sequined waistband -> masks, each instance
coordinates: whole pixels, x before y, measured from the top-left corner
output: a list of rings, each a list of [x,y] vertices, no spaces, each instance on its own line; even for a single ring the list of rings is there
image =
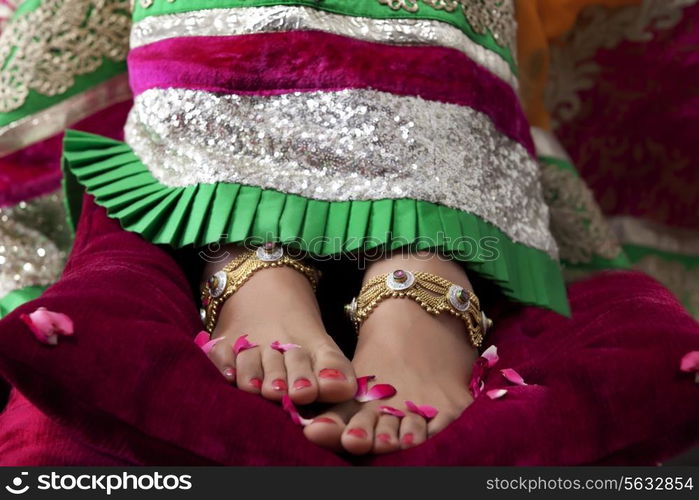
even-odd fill
[[[169,186],[183,186],[204,183],[230,182],[256,186],[328,201],[410,198],[434,202],[475,214],[498,227],[514,240],[544,251],[555,257],[557,250],[548,228],[548,210],[542,198],[538,177],[538,165],[521,145],[499,132],[487,115],[466,107],[366,89],[352,89],[333,92],[294,93],[271,96],[241,95],[216,95],[208,92],[182,89],[150,89],[138,96],[126,128],[127,142],[160,182]]]

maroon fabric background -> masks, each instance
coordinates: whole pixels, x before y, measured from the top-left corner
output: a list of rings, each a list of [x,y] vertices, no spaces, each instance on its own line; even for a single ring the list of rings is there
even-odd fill
[[[580,93],[582,108],[574,119],[566,122],[556,131],[607,215],[627,215],[645,218],[667,225],[699,230],[699,143],[696,138],[699,127],[699,4],[684,9],[681,22],[671,29],[655,30],[651,40],[627,41],[612,49],[601,49],[596,53],[595,62],[602,68],[592,87]]]
[[[358,459],[339,456],[310,444],[279,406],[229,386],[191,339],[201,326],[190,287],[179,266],[167,252],[124,230],[87,196],[74,250],[62,279],[41,297],[0,321],[0,374],[15,386],[10,404],[0,418],[0,465],[137,464],[325,465],[368,464],[378,465],[603,464],[655,464],[699,441],[699,385],[678,369],[681,355],[699,348],[699,325],[689,317],[668,291],[643,274],[621,272],[603,274],[570,287],[573,316],[570,320],[540,309],[526,308],[507,319],[500,319],[489,340],[499,347],[500,367],[516,368],[531,385],[512,388],[502,400],[478,399],[453,425],[420,447],[390,455]],[[39,305],[69,314],[76,322],[76,334],[52,348],[38,343],[18,318]],[[505,386],[505,380],[494,370],[486,380],[487,389]]]

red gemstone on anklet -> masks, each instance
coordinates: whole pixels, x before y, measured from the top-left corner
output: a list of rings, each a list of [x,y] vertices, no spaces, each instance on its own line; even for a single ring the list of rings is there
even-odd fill
[[[397,270],[393,272],[393,277],[395,281],[401,283],[406,281],[407,279],[407,274],[402,270]]]

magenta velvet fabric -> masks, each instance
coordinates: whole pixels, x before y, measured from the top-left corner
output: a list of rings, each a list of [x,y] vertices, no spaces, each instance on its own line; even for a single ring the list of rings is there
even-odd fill
[[[255,34],[226,37],[187,37],[167,39],[131,50],[128,58],[130,82],[135,96],[151,88],[188,88],[224,93],[265,95],[322,90],[326,91],[353,88],[369,88],[401,95],[416,95],[426,99],[469,106],[490,116],[498,129],[523,145],[533,154],[534,150],[528,124],[515,93],[509,85],[455,49],[433,46],[395,46],[364,41],[322,32],[309,31]]]
[[[86,196],[75,247],[63,277],[39,299],[18,309],[0,322],[0,374],[15,387],[11,401],[0,418],[0,465],[137,464],[324,465],[371,464],[375,465],[606,464],[653,464],[698,442],[699,388],[692,375],[679,372],[680,357],[688,351],[699,349],[699,325],[691,319],[668,291],[643,274],[625,272],[608,273],[569,287],[573,316],[569,319],[537,308],[526,308],[507,319],[500,319],[489,340],[498,347],[501,359],[498,368],[516,368],[530,385],[510,388],[503,400],[477,399],[451,427],[416,449],[380,457],[351,459],[311,445],[278,405],[230,387],[192,340],[201,327],[190,287],[176,261],[165,251],[122,229]],[[37,343],[18,317],[40,306],[69,314],[76,323],[76,335],[53,348]],[[507,385],[496,369],[486,377],[487,390]]]
[[[6,205],[10,206],[37,196],[43,195],[57,190],[61,182],[61,160],[62,156],[63,132],[52,137],[11,154],[0,158],[0,206]],[[128,100],[108,107],[73,125],[74,129],[106,136],[118,140],[123,140],[123,125],[129,110],[132,106],[132,101]]]

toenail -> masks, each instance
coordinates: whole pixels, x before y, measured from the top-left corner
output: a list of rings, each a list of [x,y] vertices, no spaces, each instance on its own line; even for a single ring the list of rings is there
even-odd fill
[[[367,437],[367,433],[364,429],[354,428],[347,431],[348,435],[350,435],[354,437],[362,439],[366,439]]]
[[[326,417],[318,417],[314,419],[313,418],[312,423],[325,423],[336,424],[336,423],[333,419]]]
[[[346,380],[345,374],[336,369],[326,368],[319,371],[319,377],[326,378],[342,380]]]
[[[276,379],[271,383],[271,386],[274,390],[279,391],[286,391],[287,389],[287,385],[285,381],[281,379]]]
[[[252,378],[250,381],[250,385],[255,388],[259,390],[262,386],[262,380],[258,378]]]
[[[402,443],[408,445],[412,445],[414,440],[414,437],[412,433],[406,433],[402,438]]]
[[[380,441],[385,442],[387,443],[391,441],[390,435],[389,435],[385,433],[381,433],[376,436]]]
[[[226,368],[223,372],[224,376],[228,378],[234,378],[236,373],[235,369],[231,368]]]
[[[298,379],[294,382],[293,387],[296,390],[298,390],[306,388],[312,386],[311,381],[305,378],[301,378],[299,379]]]

